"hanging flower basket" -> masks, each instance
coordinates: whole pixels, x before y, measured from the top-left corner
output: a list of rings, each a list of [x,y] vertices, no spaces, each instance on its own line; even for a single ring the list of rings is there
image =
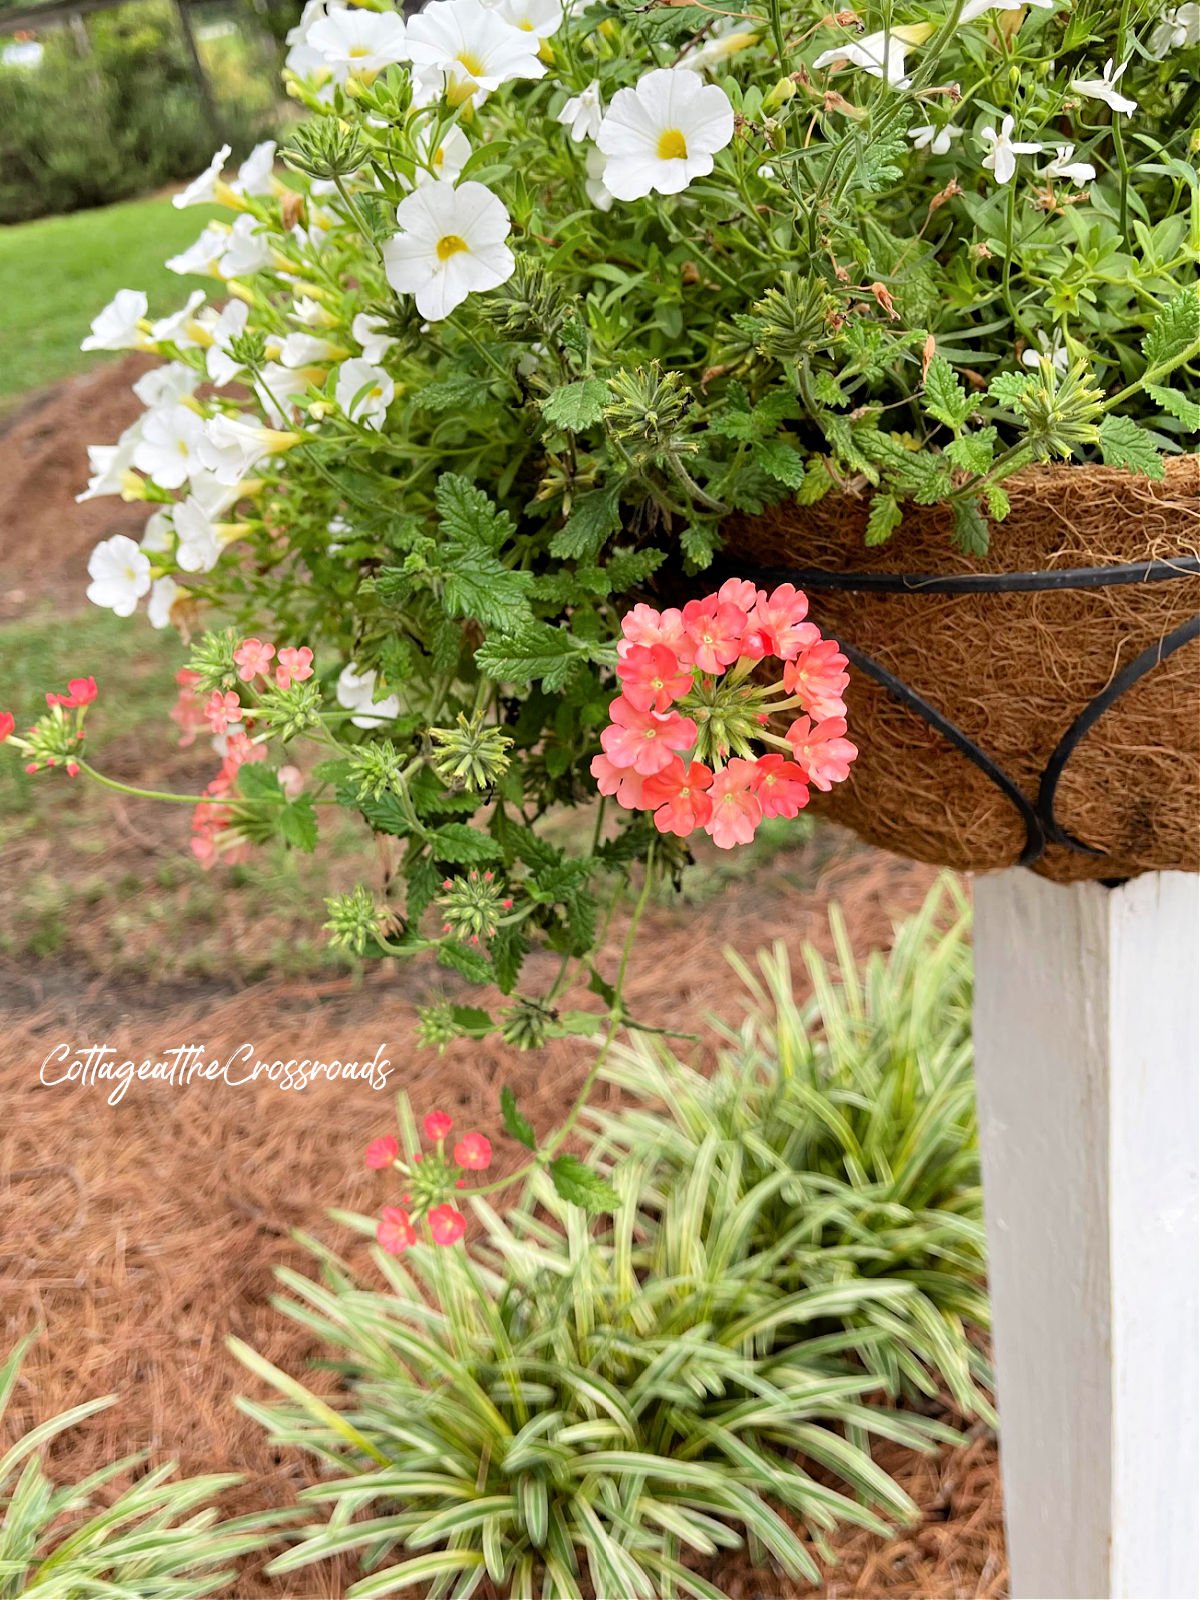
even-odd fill
[[[831,816],[874,844],[918,859],[973,871],[1023,864],[1056,881],[1126,878],[1144,871],[1200,867],[1200,456],[1171,458],[1161,482],[1104,467],[1050,466],[1027,469],[1007,482],[1013,508],[981,561],[952,548],[947,507],[909,507],[901,531],[880,549],[863,545],[868,505],[849,495],[831,495],[812,507],[785,506],[726,524],[726,555],[739,572],[785,576],[810,592],[812,617],[852,659],[848,706],[860,757],[848,782],[818,801]]]

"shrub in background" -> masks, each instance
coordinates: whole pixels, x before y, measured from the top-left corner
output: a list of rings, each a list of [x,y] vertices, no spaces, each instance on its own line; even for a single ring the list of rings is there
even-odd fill
[[[236,1475],[215,1475],[177,1480],[171,1463],[146,1473],[120,1494],[99,1499],[100,1493],[144,1459],[137,1454],[111,1464],[76,1484],[56,1487],[45,1471],[41,1451],[48,1442],[114,1401],[112,1396],[87,1402],[26,1431],[0,1459],[0,1600],[93,1600],[200,1600],[219,1591],[233,1576],[231,1563],[241,1554],[258,1548],[265,1542],[267,1518],[255,1516],[221,1523],[209,1503],[215,1495],[238,1481]],[[0,1369],[0,1419],[5,1413],[33,1335],[21,1340]]]
[[[967,1330],[988,1327],[982,1207],[972,1075],[969,909],[957,882],[947,874],[931,892],[919,914],[901,926],[890,955],[873,954],[861,968],[849,950],[841,916],[830,910],[839,962],[832,973],[811,947],[803,955],[815,995],[804,1007],[796,1002],[784,943],[759,958],[760,977],[732,958],[751,995],[746,1021],[727,1035],[716,1070],[708,1079],[678,1060],[664,1042],[644,1039],[612,1053],[604,1073],[644,1103],[616,1114],[589,1113],[602,1131],[597,1154],[616,1164],[621,1182],[636,1197],[647,1239],[635,1250],[635,1266],[668,1276],[684,1266],[687,1232],[680,1223],[699,1207],[710,1235],[716,1213],[731,1217],[745,1201],[736,1254],[785,1293],[899,1280],[909,1291],[847,1308],[840,1321],[862,1334],[857,1356],[894,1392],[931,1395],[944,1382],[964,1412],[992,1415],[979,1383],[988,1381],[988,1363]]]

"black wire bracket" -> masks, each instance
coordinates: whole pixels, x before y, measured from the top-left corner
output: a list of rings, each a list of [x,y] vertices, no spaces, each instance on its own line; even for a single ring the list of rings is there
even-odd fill
[[[1036,800],[1031,801],[1017,783],[959,727],[894,674],[843,638],[835,640],[852,665],[875,680],[890,696],[917,714],[990,779],[1017,811],[1026,829],[1026,841],[1017,865],[1033,866],[1051,843],[1099,858],[1106,853],[1073,836],[1058,820],[1054,811],[1058,785],[1068,760],[1085,735],[1122,694],[1177,651],[1200,636],[1200,612],[1185,621],[1130,661],[1077,715],[1058,742],[1041,775]],[[826,569],[750,568],[725,561],[720,566],[734,575],[773,585],[791,583],[805,591],[923,594],[984,594],[1086,589],[1166,581],[1200,574],[1200,555],[1190,554],[1129,564],[1010,573],[964,574],[837,572]]]

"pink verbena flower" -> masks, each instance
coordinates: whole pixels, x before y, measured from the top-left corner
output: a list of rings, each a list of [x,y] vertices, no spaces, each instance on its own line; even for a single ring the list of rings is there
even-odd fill
[[[674,653],[664,645],[634,646],[617,664],[617,675],[621,679],[624,698],[639,711],[655,710],[661,713],[668,711],[673,701],[685,694],[692,685],[692,672],[682,668]]]
[[[779,585],[769,596],[761,593],[755,606],[748,630],[749,639],[762,647],[761,654],[777,656],[787,663],[807,646],[815,644],[821,638],[819,629],[813,624],[805,621],[808,609],[807,596],[791,584]]]
[[[759,757],[755,764],[758,774],[756,791],[764,816],[768,818],[778,816],[793,818],[807,805],[809,798],[808,783],[804,772],[799,766],[777,753],[769,753]]]
[[[379,1137],[370,1142],[365,1151],[365,1164],[369,1169],[378,1170],[391,1166],[399,1155],[399,1145],[395,1137],[389,1135]]]
[[[203,713],[209,728],[216,734],[223,734],[230,724],[240,722],[242,714],[242,708],[238,695],[232,691],[224,692],[214,689],[204,704]]]
[[[821,640],[806,647],[796,658],[785,663],[783,678],[784,686],[788,693],[798,695],[807,714],[817,720],[845,716],[844,692],[849,683],[849,676],[845,669],[849,663],[834,640]]]
[[[492,1146],[487,1137],[478,1132],[469,1132],[454,1145],[453,1157],[456,1164],[465,1169],[484,1172],[490,1165],[492,1160]]]
[[[694,762],[687,766],[677,757],[662,772],[645,780],[643,791],[645,807],[654,810],[654,824],[660,833],[672,833],[680,837],[686,837],[710,820],[713,807],[708,791],[713,783],[713,773],[701,763]]]
[[[85,678],[79,677],[70,679],[68,683],[68,692],[64,695],[49,692],[45,695],[47,705],[51,707],[58,705],[66,709],[84,707],[95,701],[98,693],[95,678],[90,676]]]
[[[255,638],[247,638],[234,652],[233,659],[238,668],[238,675],[245,682],[249,682],[259,675],[266,676],[270,670],[270,662],[275,654],[275,646]]]
[[[716,595],[687,603],[682,613],[686,642],[680,653],[680,660],[693,662],[701,671],[714,676],[720,675],[741,654],[741,640],[747,625],[746,613],[738,605],[720,601]]]
[[[281,647],[278,652],[275,678],[277,686],[282,689],[290,688],[293,682],[303,682],[313,675],[312,661],[314,652],[308,647]]]
[[[14,715],[9,712],[2,712],[0,716],[0,744],[15,732],[16,723]]]
[[[460,1212],[448,1203],[443,1203],[432,1208],[428,1214],[430,1229],[436,1244],[449,1247],[463,1237],[466,1229],[466,1219]]]
[[[427,1114],[423,1120],[422,1126],[425,1137],[432,1141],[442,1140],[450,1131],[453,1125],[452,1118],[446,1113],[439,1111],[434,1111]]]
[[[628,810],[640,809],[643,804],[643,792],[645,780],[633,767],[622,768],[615,765],[605,753],[598,753],[591,761],[590,770],[602,795],[615,797],[619,805]]]
[[[716,596],[719,603],[736,605],[747,617],[753,611],[760,597],[760,592],[750,580],[731,578],[723,583]]]
[[[842,717],[829,718],[814,725],[807,715],[795,720],[785,735],[792,748],[796,764],[806,773],[810,782],[821,791],[828,792],[834,784],[848,778],[850,765],[858,755],[857,747],[845,737],[847,724]]]
[[[662,644],[678,656],[685,637],[681,614],[678,609],[670,608],[661,612],[642,602],[631,609],[622,620],[623,639],[618,643],[618,655],[623,656],[634,646],[651,647]]]
[[[751,842],[764,812],[755,791],[756,763],[742,758],[733,758],[726,767],[716,773],[710,792],[713,810],[705,830],[719,848],[726,849]]]
[[[696,723],[673,712],[663,714],[653,711],[640,711],[621,696],[610,704],[611,724],[602,731],[601,743],[606,754],[616,767],[632,767],[644,776],[650,776],[669,765],[673,751],[689,749],[696,743]]]
[[[416,1242],[417,1235],[407,1212],[400,1208],[388,1206],[381,1209],[381,1221],[377,1225],[376,1238],[381,1247],[390,1254],[400,1254]]]

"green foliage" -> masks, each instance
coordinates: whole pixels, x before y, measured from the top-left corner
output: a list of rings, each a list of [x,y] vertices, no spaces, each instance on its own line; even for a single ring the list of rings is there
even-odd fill
[[[142,1455],[115,1461],[79,1483],[57,1487],[45,1468],[46,1447],[57,1437],[117,1401],[111,1396],[81,1404],[24,1432],[0,1459],[0,1596],[5,1600],[64,1600],[198,1600],[224,1589],[234,1575],[231,1566],[239,1555],[263,1548],[271,1519],[260,1516],[221,1523],[209,1502],[240,1479],[228,1474],[177,1480],[172,1463],[147,1471]],[[21,1340],[0,1368],[0,1418],[10,1405],[33,1334]],[[129,1488],[116,1486],[133,1471],[136,1479]]]
[[[728,1257],[779,1297],[886,1282],[906,1285],[904,1294],[838,1310],[837,1323],[862,1335],[856,1352],[864,1367],[898,1393],[932,1396],[945,1383],[963,1410],[988,1416],[987,1365],[970,1331],[988,1326],[980,1181],[971,1070],[969,913],[955,881],[947,877],[930,894],[922,911],[899,929],[890,956],[872,955],[861,968],[850,951],[838,911],[830,913],[839,962],[832,971],[811,947],[803,955],[814,998],[803,1006],[793,996],[786,945],[760,956],[758,972],[733,962],[751,997],[741,1029],[727,1032],[716,1071],[708,1078],[681,1062],[664,1044],[641,1041],[611,1057],[604,1075],[640,1101],[633,1111],[590,1114],[601,1133],[592,1157],[609,1159],[614,1180],[638,1211],[632,1267],[669,1280],[684,1261],[689,1226],[728,1241]],[[790,1337],[786,1323],[762,1322],[759,1350],[772,1349]]]

